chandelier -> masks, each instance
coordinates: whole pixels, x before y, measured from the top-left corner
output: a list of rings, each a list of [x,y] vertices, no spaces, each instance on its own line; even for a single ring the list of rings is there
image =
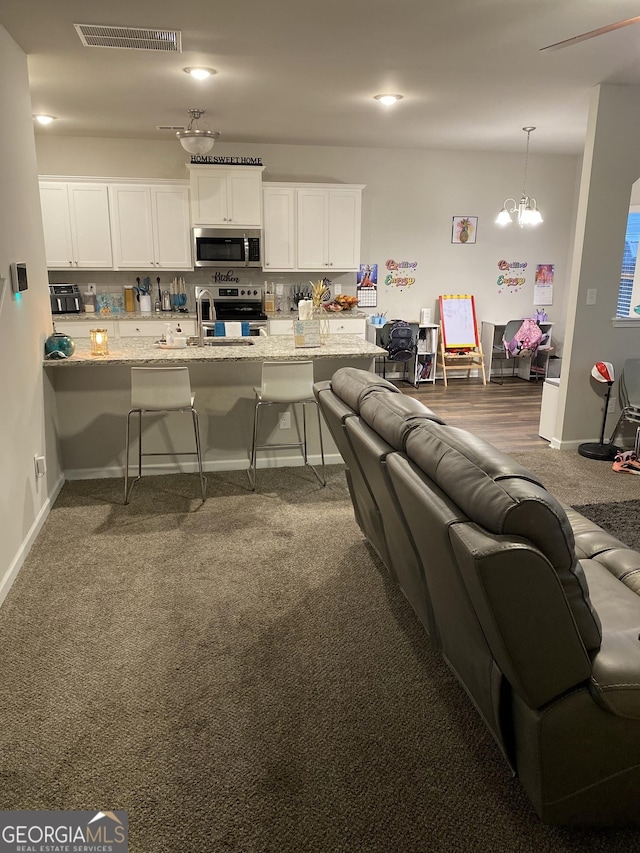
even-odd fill
[[[188,112],[191,117],[191,120],[186,130],[177,131],[176,135],[184,149],[192,155],[200,155],[207,154],[213,147],[216,139],[220,136],[220,132],[209,130],[201,130],[197,128],[196,123],[206,112],[200,109],[189,109]]]
[[[501,210],[496,219],[496,223],[502,226],[506,225],[512,222],[511,214],[517,213],[517,222],[521,228],[527,225],[539,225],[543,220],[537,205],[535,198],[529,197],[526,193],[526,186],[528,162],[530,139],[530,134],[537,128],[530,126],[522,128],[527,134],[527,138],[523,182],[523,187],[519,203],[512,197],[506,199]]]

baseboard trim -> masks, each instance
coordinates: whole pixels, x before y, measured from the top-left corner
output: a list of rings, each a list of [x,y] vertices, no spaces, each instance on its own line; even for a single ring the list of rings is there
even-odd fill
[[[577,451],[579,446],[587,441],[586,439],[563,441],[552,437],[550,445],[553,449],[564,451]],[[593,439],[594,444],[598,442],[598,439]]]
[[[43,504],[7,571],[0,581],[0,607],[6,598],[37,536],[45,522],[57,497],[60,492],[65,481],[65,476],[61,475]]]

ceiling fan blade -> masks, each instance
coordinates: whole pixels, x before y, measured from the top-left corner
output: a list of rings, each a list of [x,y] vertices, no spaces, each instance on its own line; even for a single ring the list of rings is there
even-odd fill
[[[544,47],[540,49],[541,51],[558,49],[575,44],[594,37],[640,22],[640,15],[602,27]]]

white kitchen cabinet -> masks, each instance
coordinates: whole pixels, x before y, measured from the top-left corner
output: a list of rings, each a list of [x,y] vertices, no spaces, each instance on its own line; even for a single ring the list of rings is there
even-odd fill
[[[114,264],[117,269],[148,269],[193,270],[191,252],[188,186],[179,184],[130,184],[109,184]]]
[[[345,334],[354,335],[362,339],[366,339],[366,317],[340,317],[330,317],[329,322],[329,328],[330,334]]]
[[[118,320],[118,331],[121,338],[129,338],[152,337],[158,339],[166,332],[168,323],[172,330],[188,337],[195,335],[195,321],[189,319],[179,320],[174,314],[167,312],[163,319],[151,320],[128,319],[124,318]],[[163,318],[163,314],[161,313],[155,317]]]
[[[269,336],[293,335],[293,323],[294,319],[297,319],[297,312],[292,312],[290,318],[276,319],[268,319],[267,331]]]
[[[277,271],[292,270],[296,269],[296,188],[264,185],[263,190],[263,208],[264,236],[263,269]]]
[[[264,229],[264,269],[272,271],[346,271],[358,269],[360,260],[361,221],[361,201],[364,185],[301,184],[272,182],[263,185]]]
[[[336,317],[332,316],[327,312],[326,318],[328,321],[329,333],[333,335],[345,334],[354,335],[362,339],[366,339],[366,317]],[[297,318],[297,313],[292,313],[291,317],[280,319],[269,319],[268,324],[268,334],[271,336],[284,335],[293,335],[293,320]]]
[[[297,190],[297,268],[301,270],[358,270],[360,254],[361,210],[361,188],[316,188],[304,187]]]
[[[243,227],[261,228],[262,224],[262,172],[264,167],[249,166],[236,168],[232,167],[211,165],[213,166],[189,166],[191,193],[191,226],[206,227],[212,226],[234,228]]]
[[[93,320],[73,320],[57,319],[54,315],[53,320],[55,326],[56,332],[64,333],[73,339],[80,338],[89,338],[91,329],[105,329],[110,340],[114,340],[117,336],[117,324],[113,321],[105,321],[99,314],[95,314]]]
[[[108,194],[106,184],[44,180],[40,182],[40,194],[47,266],[52,269],[107,269],[113,267]]]

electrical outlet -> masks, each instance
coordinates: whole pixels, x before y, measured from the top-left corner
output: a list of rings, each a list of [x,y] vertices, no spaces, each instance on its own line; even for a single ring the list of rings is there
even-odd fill
[[[279,425],[280,429],[289,429],[291,426],[291,412],[285,412],[280,414],[280,418]]]
[[[37,479],[44,477],[46,470],[46,464],[45,457],[37,454],[34,457],[34,462],[35,474]]]
[[[97,292],[96,284],[94,283],[88,283],[87,288],[87,293],[89,293],[95,295]]]
[[[609,398],[607,409],[607,414],[611,414],[616,412],[617,408],[617,397],[613,396]]]
[[[597,300],[597,289],[588,289],[586,296],[586,305],[595,305]]]

